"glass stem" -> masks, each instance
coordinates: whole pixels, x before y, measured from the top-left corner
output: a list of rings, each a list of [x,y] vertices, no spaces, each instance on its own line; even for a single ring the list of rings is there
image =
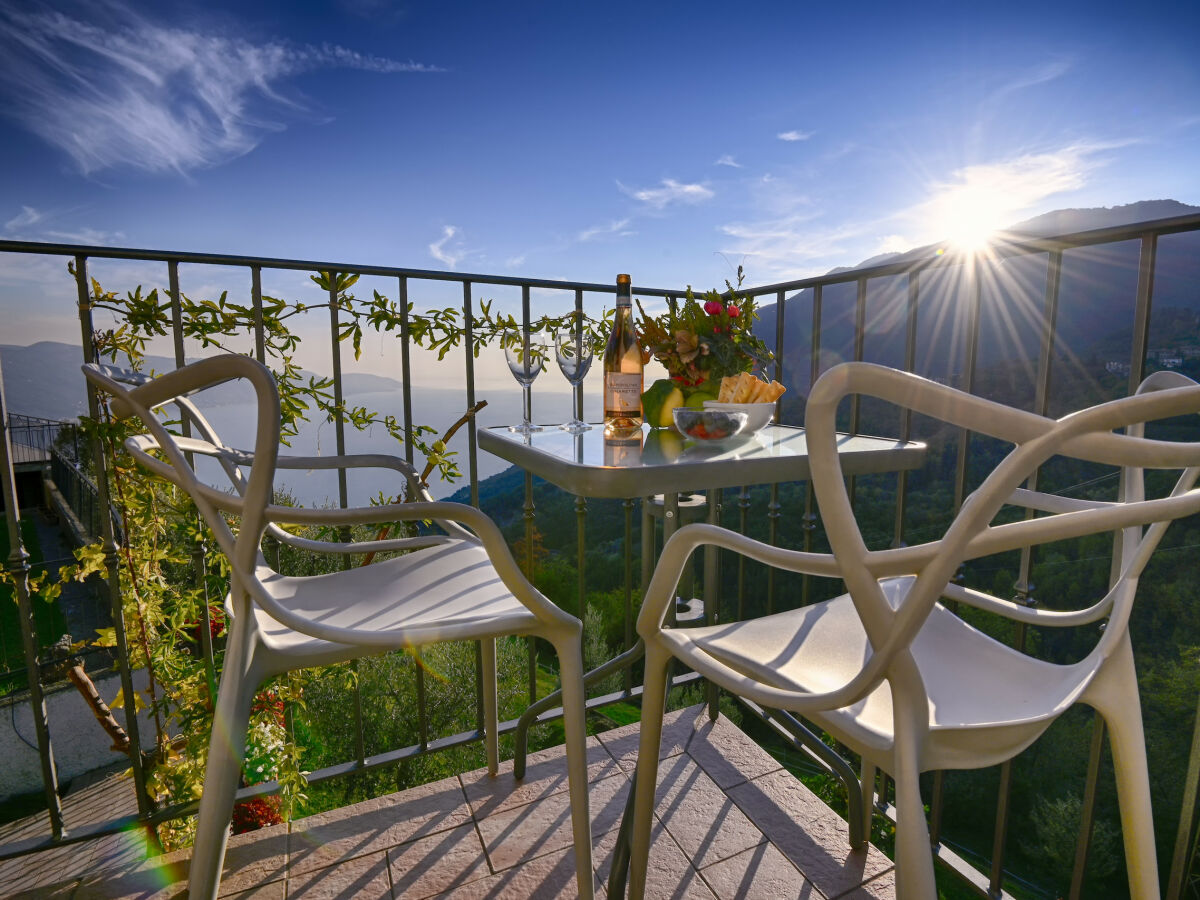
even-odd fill
[[[575,417],[575,423],[583,423],[583,397],[581,388],[582,380],[572,382],[574,398]]]
[[[528,425],[532,424],[531,399],[531,384],[526,382],[523,386],[524,424]]]

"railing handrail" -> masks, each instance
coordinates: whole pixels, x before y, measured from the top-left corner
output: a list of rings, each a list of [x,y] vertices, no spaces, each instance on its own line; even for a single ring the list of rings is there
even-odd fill
[[[49,427],[75,424],[73,420],[61,420],[15,412],[9,412],[8,417],[9,427]]]
[[[1200,229],[1200,213],[1051,236],[1025,236],[1015,232],[1002,232],[981,254],[990,259],[1007,258],[1038,253],[1059,251],[1135,239],[1150,234],[1159,236]],[[963,264],[971,257],[970,253],[955,251],[939,253],[934,249],[939,245],[930,245],[901,255],[905,257],[922,249],[931,249],[932,255],[898,260],[894,262],[846,269],[815,276],[741,289],[740,293],[753,295],[797,291],[819,285],[826,286]]]
[[[93,258],[186,263],[302,271],[332,271],[436,281],[607,293],[614,293],[616,285],[551,279],[495,275],[342,262],[198,252],[153,250],[64,243],[0,240],[0,252],[6,252]],[[1000,232],[985,252],[989,258],[1003,258],[1120,242],[1152,234],[1160,236],[1200,229],[1200,214],[1191,214],[1057,235],[1037,236],[1014,231]],[[741,288],[741,294],[756,295],[801,290],[818,285],[831,285],[964,264],[971,254],[956,251],[948,252],[934,244],[905,253],[895,262],[849,268],[788,281]],[[682,290],[634,286],[634,292],[651,296],[678,296]],[[928,256],[911,257],[911,253],[929,250]]]
[[[61,243],[0,240],[0,252],[6,252],[108,259],[167,262],[304,271],[323,271],[346,272],[362,275],[401,277],[424,280],[520,287],[524,286],[550,289],[615,294],[615,283],[607,284],[421,269],[340,262],[177,251],[166,251]],[[637,293],[655,296],[676,296],[683,292],[679,289],[635,287]]]

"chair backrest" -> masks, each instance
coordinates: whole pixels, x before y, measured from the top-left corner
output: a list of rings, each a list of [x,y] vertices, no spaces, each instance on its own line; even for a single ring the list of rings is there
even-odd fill
[[[830,544],[875,652],[855,682],[876,682],[900,651],[909,646],[937,600],[953,589],[952,580],[963,561],[1012,549],[1104,532],[1119,535],[1118,574],[1107,596],[1084,611],[1059,617],[1058,625],[1109,617],[1109,624],[1094,653],[1105,656],[1124,634],[1138,578],[1170,521],[1200,511],[1200,491],[1194,487],[1200,472],[1200,443],[1151,440],[1143,437],[1143,423],[1200,411],[1200,386],[1180,375],[1151,377],[1136,395],[1107,402],[1055,420],[995,403],[904,372],[864,363],[846,363],[829,370],[814,384],[807,406],[806,425],[813,483]],[[856,523],[838,458],[835,422],[839,401],[852,394],[875,396],[912,411],[1016,445],[965,501],[940,540],[908,547],[869,551]],[[1059,455],[1122,468],[1122,492],[1115,502],[1073,501],[1021,488],[1045,461]],[[1021,621],[1051,620],[1055,615],[973,592],[959,592],[961,597]],[[1144,469],[1183,469],[1170,496],[1146,499],[1142,484]],[[918,576],[899,611],[888,605],[878,578],[913,573]],[[1001,507],[1016,504],[1043,511],[1046,515],[998,525],[993,523]]]
[[[144,466],[188,492],[236,571],[252,572],[267,523],[265,511],[271,501],[280,434],[280,407],[275,380],[269,369],[250,357],[231,354],[205,359],[154,378],[97,363],[82,366],[87,380],[111,397],[110,408],[116,418],[138,417],[150,433],[127,439],[126,448]],[[257,413],[253,454],[248,455],[223,446],[217,433],[186,396],[237,378],[247,379],[256,391]],[[230,479],[234,493],[219,490],[200,480],[188,454],[217,458]],[[154,410],[165,404],[175,404],[183,418],[197,430],[198,437],[184,439],[168,431]],[[222,513],[231,511],[241,519],[236,537]],[[238,459],[249,466],[249,476],[243,476]],[[166,460],[151,454],[160,449]]]

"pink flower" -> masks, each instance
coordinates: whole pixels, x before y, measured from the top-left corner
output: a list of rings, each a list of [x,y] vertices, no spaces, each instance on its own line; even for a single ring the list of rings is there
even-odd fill
[[[740,316],[740,309],[735,305],[730,304],[726,309],[727,312],[730,317],[733,318]]]
[[[720,302],[716,301],[707,301],[704,305],[704,311],[710,315],[720,315],[724,308]]]

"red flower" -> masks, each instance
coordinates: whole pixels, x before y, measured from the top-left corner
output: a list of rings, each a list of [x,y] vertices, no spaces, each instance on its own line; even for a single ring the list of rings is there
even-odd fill
[[[720,315],[724,310],[723,305],[717,301],[707,301],[704,305],[704,311],[710,315]]]
[[[714,326],[713,330],[715,334],[719,334],[723,332],[720,326]]]
[[[740,316],[740,309],[735,305],[730,304],[726,309],[727,312],[730,317],[733,318]]]
[[[236,803],[233,810],[231,822],[235,835],[281,823],[283,819],[280,809],[282,800],[276,795],[268,795],[253,798]]]

